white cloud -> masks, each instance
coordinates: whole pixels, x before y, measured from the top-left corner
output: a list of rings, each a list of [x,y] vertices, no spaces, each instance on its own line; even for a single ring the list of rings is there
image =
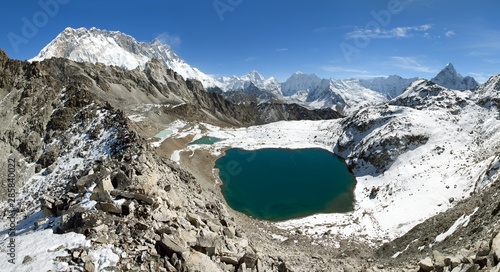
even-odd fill
[[[492,64],[496,64],[500,63],[500,59],[488,58],[486,59],[485,59],[482,61]]]
[[[429,24],[424,24],[424,25],[408,27],[398,27],[390,29],[382,29],[378,28],[370,29],[360,29],[347,33],[346,36],[347,39],[366,38],[376,39],[397,38],[404,38],[411,37],[414,32],[421,32],[430,30],[433,26]]]
[[[429,67],[423,65],[419,63],[415,57],[410,57],[392,56],[390,64],[393,66],[395,66],[403,69],[426,73],[434,73],[437,71]]]
[[[321,69],[327,72],[339,72],[350,73],[365,74],[369,73],[369,72],[365,70],[361,70],[348,68],[336,66],[322,66]]]
[[[456,33],[452,30],[448,31],[445,33],[446,38],[447,37],[450,38],[456,35]]]
[[[168,45],[172,47],[179,46],[181,43],[181,39],[180,37],[175,35],[171,35],[167,33],[163,33],[159,35],[155,38],[157,39],[163,43]]]
[[[245,61],[246,62],[250,62],[256,60],[256,57],[250,56],[246,58]]]
[[[281,52],[288,51],[288,48],[280,48],[276,49],[277,52]]]
[[[336,66],[324,65],[326,66],[321,66],[320,69],[326,72],[330,73],[334,73],[345,78],[369,78],[380,77],[384,77],[387,75],[377,74],[371,73],[370,71],[358,69]]]
[[[330,27],[322,26],[324,27],[319,27],[313,30],[314,33],[321,33],[328,32],[341,29],[349,29],[356,28],[353,26],[348,25],[344,26],[340,26]]]
[[[473,51],[471,52],[470,53],[466,55],[472,57],[478,57],[489,56],[490,54],[486,52],[482,51]]]

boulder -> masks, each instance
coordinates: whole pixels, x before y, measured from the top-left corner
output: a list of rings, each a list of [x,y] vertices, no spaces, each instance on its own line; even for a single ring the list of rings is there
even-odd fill
[[[239,262],[238,262],[240,266],[243,264],[245,264],[246,268],[252,269],[253,268],[256,266],[258,258],[258,256],[254,253],[247,252],[240,258]]]
[[[184,242],[190,246],[194,246],[196,245],[198,240],[196,232],[194,230],[188,231],[189,230],[179,229],[178,232],[178,236],[180,240]]]
[[[95,210],[89,211],[80,206],[73,206],[62,214],[58,230],[58,233],[64,233],[72,231],[79,233],[84,233],[88,229],[96,227],[103,224],[107,224],[112,220],[107,217],[105,213],[99,210]],[[111,223],[108,225],[112,225]]]
[[[99,202],[101,203],[97,203],[96,208],[103,211],[107,213],[115,214],[119,215],[122,214],[122,208],[121,206],[111,202]]]
[[[202,229],[204,230],[201,231],[201,235],[197,237],[197,239],[195,247],[196,250],[208,255],[208,256],[212,256],[214,255],[223,247],[224,243],[223,241],[217,234],[207,230]]]
[[[85,260],[84,267],[85,271],[92,272],[96,271],[95,270],[95,266],[93,262],[89,260],[87,260],[86,262]]]
[[[438,268],[443,268],[445,265],[445,256],[441,253],[438,251],[434,250],[433,253],[434,262],[435,266],[440,267]]]
[[[481,269],[487,266],[488,264],[488,257],[486,256],[482,256],[484,257],[477,257],[472,259],[472,263],[475,264],[477,264],[479,267]]]
[[[104,191],[110,191],[114,190],[113,184],[112,184],[110,176],[109,175],[99,179],[97,182],[97,188],[98,188]]]
[[[500,263],[500,232],[498,233],[497,233],[495,237],[491,240],[490,244],[491,252],[492,255],[494,260],[494,264],[496,265]]]
[[[189,212],[186,216],[186,218],[194,227],[198,228],[202,225],[204,225],[199,216],[195,214],[190,214]]]
[[[225,227],[224,226],[223,231],[224,236],[229,237],[227,238],[234,239],[235,237],[235,229],[232,227]]]
[[[195,251],[192,251],[188,253],[190,254],[184,254],[186,255],[185,260],[185,265],[188,271],[193,271],[214,272],[222,272],[222,270],[206,255]]]
[[[488,256],[488,255],[490,251],[489,243],[484,241],[479,241],[477,244],[477,250],[476,257],[481,257]]]
[[[188,250],[181,242],[174,238],[172,238],[164,234],[163,234],[161,240],[157,241],[156,246],[156,248],[158,252],[162,256],[172,256],[174,253],[179,255],[183,253],[183,252],[187,252]]]
[[[83,177],[77,180],[75,185],[79,193],[85,193],[87,189],[93,185],[98,179],[97,175],[96,174],[92,174]]]
[[[429,257],[424,258],[426,259],[421,260],[418,264],[420,268],[420,271],[427,272],[433,271],[434,270],[434,266],[431,258]]]
[[[183,199],[179,197],[179,194],[178,194],[176,189],[172,189],[167,192],[167,194],[168,200],[167,200],[169,207],[173,208],[174,209],[178,208],[184,205],[184,203]]]
[[[129,199],[135,199],[135,200],[143,202],[149,205],[151,205],[154,203],[154,199],[153,198],[143,194],[139,193],[131,192],[117,190],[113,190],[109,192],[112,196],[124,198]]]
[[[164,207],[161,208],[156,210],[153,214],[153,219],[159,222],[167,222],[174,219],[176,217],[176,213]]]
[[[287,264],[284,262],[282,262],[278,267],[278,272],[294,272],[292,268]]]
[[[126,215],[133,214],[135,210],[136,204],[136,202],[132,200],[128,199],[130,200],[127,200],[123,203],[121,209],[122,207],[122,214],[126,216]]]
[[[90,195],[90,200],[94,200],[98,202],[112,202],[112,200],[111,196],[108,191],[103,190],[98,188],[94,188],[94,189],[91,196]]]
[[[459,257],[453,256],[449,256],[445,258],[445,266],[449,266],[452,269],[456,267],[460,264],[461,264],[461,259]]]
[[[45,217],[50,217],[57,216],[57,209],[55,203],[56,203],[56,199],[53,197],[48,195],[44,195],[40,200],[42,209],[44,216]]]
[[[111,182],[114,188],[118,189],[119,190],[126,190],[132,183],[131,181],[124,172],[120,170],[112,174],[111,178]]]
[[[220,259],[222,262],[236,266],[238,265],[238,258],[234,256],[221,256]]]

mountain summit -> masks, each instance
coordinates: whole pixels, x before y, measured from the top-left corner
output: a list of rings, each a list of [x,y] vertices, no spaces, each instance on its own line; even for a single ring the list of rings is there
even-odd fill
[[[448,63],[444,69],[440,72],[439,72],[437,76],[430,80],[433,82],[447,88],[459,90],[465,90],[474,88],[480,85],[478,83],[473,77],[468,76],[464,77],[460,74],[459,74],[451,63]]]
[[[65,58],[78,62],[103,63],[107,65],[114,65],[131,70],[138,67],[143,68],[146,63],[152,59],[157,59],[167,67],[175,71],[186,79],[191,78],[201,81],[205,87],[212,87],[217,85],[215,80],[211,77],[205,74],[196,68],[192,67],[174,53],[170,46],[163,43],[157,39],[149,43],[139,42],[132,37],[117,31],[102,30],[95,28],[88,29],[84,28],[72,29],[74,28],[66,28],[35,57],[29,61],[39,61],[45,59],[56,57]]]

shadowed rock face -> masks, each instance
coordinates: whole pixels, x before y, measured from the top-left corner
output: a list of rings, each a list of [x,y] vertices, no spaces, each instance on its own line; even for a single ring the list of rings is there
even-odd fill
[[[172,115],[182,119],[234,125],[251,125],[260,124],[283,120],[314,120],[338,118],[342,116],[330,108],[318,111],[310,110],[297,105],[285,106],[271,102],[260,107],[255,103],[236,105],[224,99],[221,95],[206,92],[199,81],[189,79],[185,80],[174,71],[165,69],[163,65],[157,61],[147,62],[144,71],[136,70],[129,71],[114,67],[84,63],[78,63],[61,59],[51,59],[38,64],[45,67],[48,73],[59,81],[77,82],[78,86],[104,97],[113,106],[126,112],[137,106],[144,104],[153,104],[164,105],[163,114]]]
[[[431,81],[444,87],[452,89],[461,90],[467,90],[475,88],[479,86],[478,82],[472,77],[468,76],[464,77],[460,74],[459,74],[450,62],[445,68],[436,75]]]

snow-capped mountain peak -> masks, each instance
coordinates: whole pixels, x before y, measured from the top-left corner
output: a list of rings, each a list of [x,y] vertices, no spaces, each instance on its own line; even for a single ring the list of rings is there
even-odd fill
[[[391,75],[387,77],[377,77],[369,79],[360,79],[360,84],[366,88],[373,90],[385,96],[389,99],[396,97],[402,93],[411,83],[419,78],[403,78],[397,75]]]
[[[280,85],[274,77],[271,77],[267,79],[256,70],[252,70],[251,72],[247,74],[242,76],[222,77],[218,79],[220,88],[224,91],[244,91],[252,85],[262,90],[268,91],[275,95],[281,96]]]
[[[50,58],[57,57],[66,58],[78,62],[103,63],[107,65],[113,65],[128,69],[143,68],[147,62],[153,59],[157,59],[161,62],[168,68],[172,69],[185,78],[189,78],[196,79],[202,82],[205,87],[211,87],[218,86],[218,82],[211,77],[205,74],[196,68],[192,67],[179,57],[175,53],[169,45],[165,44],[158,39],[154,39],[151,43],[140,42],[130,36],[118,31],[101,30],[93,27],[89,29],[83,28],[67,28],[52,41],[35,57],[29,61],[39,61]]]
[[[301,72],[296,72],[285,82],[281,84],[281,89],[282,93],[286,96],[291,96],[296,94],[300,92],[308,91],[312,90],[316,88],[321,84],[322,80],[321,78],[314,74],[304,74]]]
[[[474,78],[469,76],[463,77],[455,68],[452,63],[448,63],[444,69],[438,73],[438,75],[430,80],[433,82],[444,87],[452,89],[461,90],[465,90],[472,89],[480,85],[477,82]]]

